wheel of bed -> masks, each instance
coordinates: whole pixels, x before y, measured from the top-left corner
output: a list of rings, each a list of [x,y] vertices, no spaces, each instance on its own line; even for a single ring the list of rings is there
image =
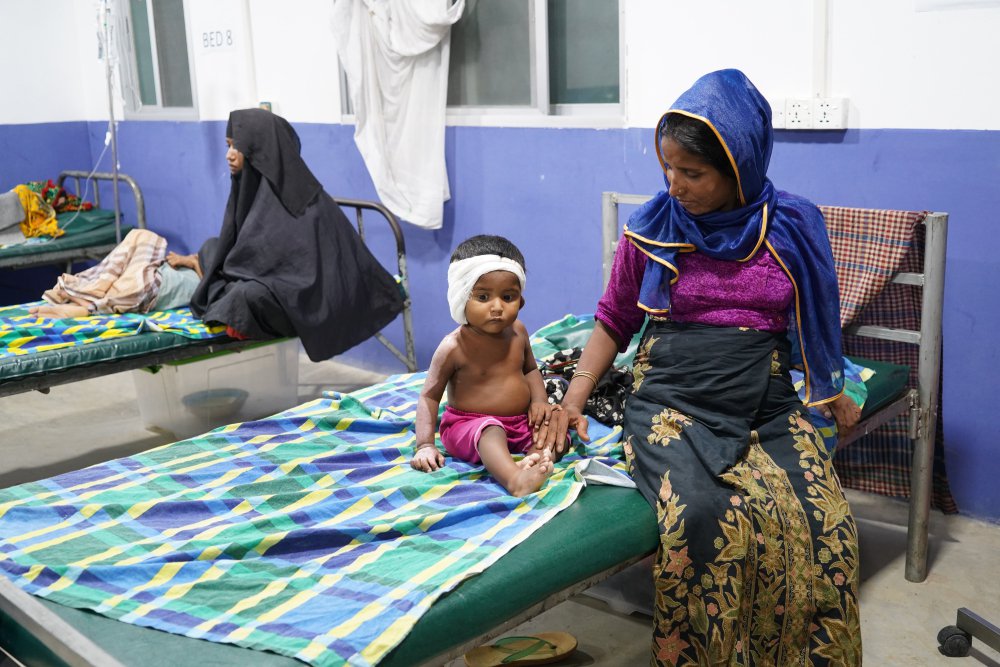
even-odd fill
[[[541,492],[516,500],[475,466],[449,459],[445,469],[429,474],[411,470],[415,405],[424,374],[397,375],[382,383],[345,395],[333,394],[261,421],[223,427],[199,437],[47,480],[0,491],[0,571],[81,634],[127,665],[136,645],[165,664],[177,664],[198,653],[215,664],[296,664],[291,658],[247,652],[248,648],[194,641],[190,636],[275,652],[315,664],[433,665],[461,655],[652,553],[659,543],[654,515],[647,503],[631,488],[585,484],[577,474],[581,461],[597,461],[623,471],[620,429],[592,422],[592,444],[577,443]],[[585,341],[594,323],[591,315],[565,317],[539,330],[531,340],[537,355],[549,357]],[[38,629],[17,633],[16,650],[49,652],[58,638]],[[541,563],[548,576],[524,579],[523,562]],[[615,362],[627,364],[634,346]],[[869,390],[869,405],[882,399]],[[179,634],[151,632],[144,625]]]

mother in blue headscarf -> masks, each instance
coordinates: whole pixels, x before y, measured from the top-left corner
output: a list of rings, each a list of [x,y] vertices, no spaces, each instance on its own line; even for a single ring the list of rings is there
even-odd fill
[[[564,398],[554,433],[570,426],[587,438],[582,409],[596,382],[645,323],[645,330],[634,365],[635,382],[625,407],[624,447],[632,477],[657,514],[661,543],[653,570],[656,592],[652,664],[661,665],[855,665],[861,662],[857,529],[826,448],[788,377],[791,365],[801,365],[806,379],[806,403],[831,412],[842,429],[855,425],[860,411],[844,397],[837,279],[823,219],[817,207],[805,199],[776,190],[766,175],[773,139],[769,104],[741,71],[724,69],[701,77],[663,116],[657,126],[656,147],[668,187],[632,215],[616,253],[610,282],[596,309],[597,324]]]

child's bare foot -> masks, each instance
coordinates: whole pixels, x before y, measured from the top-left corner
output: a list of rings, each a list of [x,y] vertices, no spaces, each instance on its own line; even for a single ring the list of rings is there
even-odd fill
[[[86,317],[90,314],[87,308],[73,304],[64,304],[60,305],[52,305],[36,306],[29,308],[29,314],[36,316],[58,318],[60,319]]]
[[[538,452],[534,452],[526,455],[519,461],[516,462],[516,464],[519,468],[523,468],[528,467],[535,464],[540,460],[541,456]]]
[[[526,456],[518,465],[520,469],[509,482],[507,489],[510,494],[516,497],[522,497],[539,490],[553,471],[553,465],[548,450],[544,450],[540,455],[536,453]]]

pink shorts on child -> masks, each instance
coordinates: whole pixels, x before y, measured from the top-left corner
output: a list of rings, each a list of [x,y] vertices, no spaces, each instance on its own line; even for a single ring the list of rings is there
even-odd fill
[[[478,449],[478,444],[483,430],[487,427],[493,425],[502,427],[506,433],[508,442],[508,450],[512,453],[525,453],[532,445],[532,431],[526,414],[511,416],[497,416],[461,411],[446,405],[444,414],[441,419],[439,429],[442,442],[447,452],[457,458],[473,463],[481,463],[481,458]]]

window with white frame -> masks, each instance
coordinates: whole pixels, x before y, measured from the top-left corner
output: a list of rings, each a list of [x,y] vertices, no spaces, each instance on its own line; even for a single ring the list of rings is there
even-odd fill
[[[184,7],[184,0],[129,0],[129,4],[137,86],[141,103],[140,113],[192,110],[194,106],[191,67],[188,49]]]
[[[612,0],[467,0],[464,16],[452,27],[449,73],[448,104],[450,113],[514,113],[532,111],[546,115],[583,113],[594,114],[618,114],[620,106],[619,2]]]

